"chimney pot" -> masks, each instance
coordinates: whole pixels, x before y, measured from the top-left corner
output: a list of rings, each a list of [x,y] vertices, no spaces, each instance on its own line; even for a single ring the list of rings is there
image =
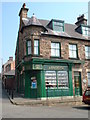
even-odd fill
[[[25,2],[22,7],[23,8],[27,7],[26,6]]]
[[[75,23],[78,27],[79,26],[82,24],[87,25],[87,18],[86,20],[83,13],[81,16],[77,17],[77,22]]]
[[[26,18],[27,16],[28,8],[26,8],[26,4],[24,3],[22,6],[21,10],[20,8],[19,16],[22,18]]]
[[[9,57],[9,61],[13,61],[13,57]]]

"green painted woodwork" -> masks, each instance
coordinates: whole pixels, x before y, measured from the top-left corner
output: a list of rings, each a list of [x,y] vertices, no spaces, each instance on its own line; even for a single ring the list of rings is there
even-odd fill
[[[21,84],[20,93],[24,93],[24,97],[29,98],[38,98],[47,97],[48,94],[48,97],[52,97],[67,96],[73,96],[73,92],[72,77],[72,71],[73,61],[65,60],[52,60],[42,59],[36,58],[38,59],[32,59],[32,61],[26,62],[25,62],[21,65],[24,66],[25,70],[24,72],[24,76],[20,77],[22,78],[20,79],[25,79],[25,91],[23,87],[22,89],[24,83],[23,80],[21,80],[20,86]],[[59,87],[58,87],[54,89],[50,89],[49,87],[48,91],[45,86],[45,70],[52,70],[52,68],[54,65],[54,69],[57,73],[58,70],[67,70],[68,72],[69,87],[67,88],[62,89]],[[31,86],[31,79],[32,77],[36,77],[37,83],[37,89],[32,89]],[[82,61],[79,61],[79,63],[82,63]],[[58,80],[57,82],[57,87],[58,85]],[[57,76],[56,79],[58,79]],[[50,69],[48,68],[51,67]]]
[[[82,73],[78,72],[77,71],[78,75],[74,75],[74,79],[75,89],[75,95],[78,96],[78,95],[81,96],[82,95],[82,91],[81,78],[81,74]],[[75,73],[75,72],[74,71],[74,73]]]
[[[41,73],[41,96],[39,97],[46,97],[46,93],[45,84],[45,72],[44,71],[40,71]]]
[[[60,20],[56,20],[52,19],[52,29],[55,31],[64,32],[64,28],[65,30],[64,25],[64,21]],[[60,28],[56,30],[55,28],[55,23],[58,23],[58,25],[56,25],[58,28],[58,26],[63,28],[62,29],[61,31]],[[63,25],[60,25],[61,24]]]
[[[56,97],[67,96],[71,95],[69,93],[69,89],[47,89],[46,92],[46,97]]]
[[[23,94],[24,94],[24,83],[23,79],[23,75],[24,74],[20,75],[20,87],[21,85],[20,89],[20,93]]]
[[[56,60],[52,59],[45,59],[33,58],[32,61],[32,63],[43,64],[55,64],[59,63],[57,64],[62,63],[68,63],[66,64],[73,63],[73,64],[76,63],[81,63],[79,64],[86,62],[83,60],[67,60],[63,59],[65,60],[60,59]]]
[[[32,67],[33,70],[42,70],[43,68],[42,64],[33,64]]]
[[[29,72],[27,71],[25,71],[25,92],[24,97],[29,98],[30,98],[30,81]]]
[[[61,71],[59,70],[65,71],[63,70],[68,70],[68,67],[65,65],[61,65],[63,64],[59,65],[44,65],[44,70],[58,70]]]
[[[70,96],[73,96],[73,91],[72,78],[72,64],[69,64],[68,68],[69,67],[68,75],[69,73],[69,86],[70,92]]]

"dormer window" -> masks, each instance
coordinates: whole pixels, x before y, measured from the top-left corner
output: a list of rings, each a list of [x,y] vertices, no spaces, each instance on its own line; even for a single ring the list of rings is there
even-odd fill
[[[64,32],[64,21],[60,20],[53,19],[48,23],[47,27],[53,30],[54,31],[60,32]]]
[[[83,26],[82,24],[82,34],[86,36],[90,36],[90,27],[88,26]]]
[[[64,21],[57,20],[53,20],[53,30],[56,31],[63,32],[64,30]]]

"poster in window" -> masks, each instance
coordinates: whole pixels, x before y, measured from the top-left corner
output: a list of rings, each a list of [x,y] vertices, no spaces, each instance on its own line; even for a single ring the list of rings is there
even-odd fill
[[[31,87],[32,89],[36,89],[37,87],[37,82],[36,77],[32,77],[31,80]]]

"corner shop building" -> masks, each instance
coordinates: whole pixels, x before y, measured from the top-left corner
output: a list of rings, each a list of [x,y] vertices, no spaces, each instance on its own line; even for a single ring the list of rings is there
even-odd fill
[[[57,20],[53,19],[50,21],[37,19],[34,14],[31,18],[27,18],[27,13],[28,9],[23,6],[21,9],[19,14],[20,18],[20,26],[18,34],[15,57],[16,70],[15,72],[16,74],[17,90],[19,93],[24,95],[24,97],[29,98],[42,98],[51,97],[72,96],[81,96],[83,92],[89,84],[90,79],[90,54],[87,54],[87,52],[90,52],[90,37],[86,37],[83,32],[81,33],[80,34],[80,30],[85,30],[82,28],[86,28],[90,29],[88,25],[86,25],[86,20],[82,14],[82,16],[77,19],[79,19],[76,23],[76,25],[68,24],[61,20]]]

